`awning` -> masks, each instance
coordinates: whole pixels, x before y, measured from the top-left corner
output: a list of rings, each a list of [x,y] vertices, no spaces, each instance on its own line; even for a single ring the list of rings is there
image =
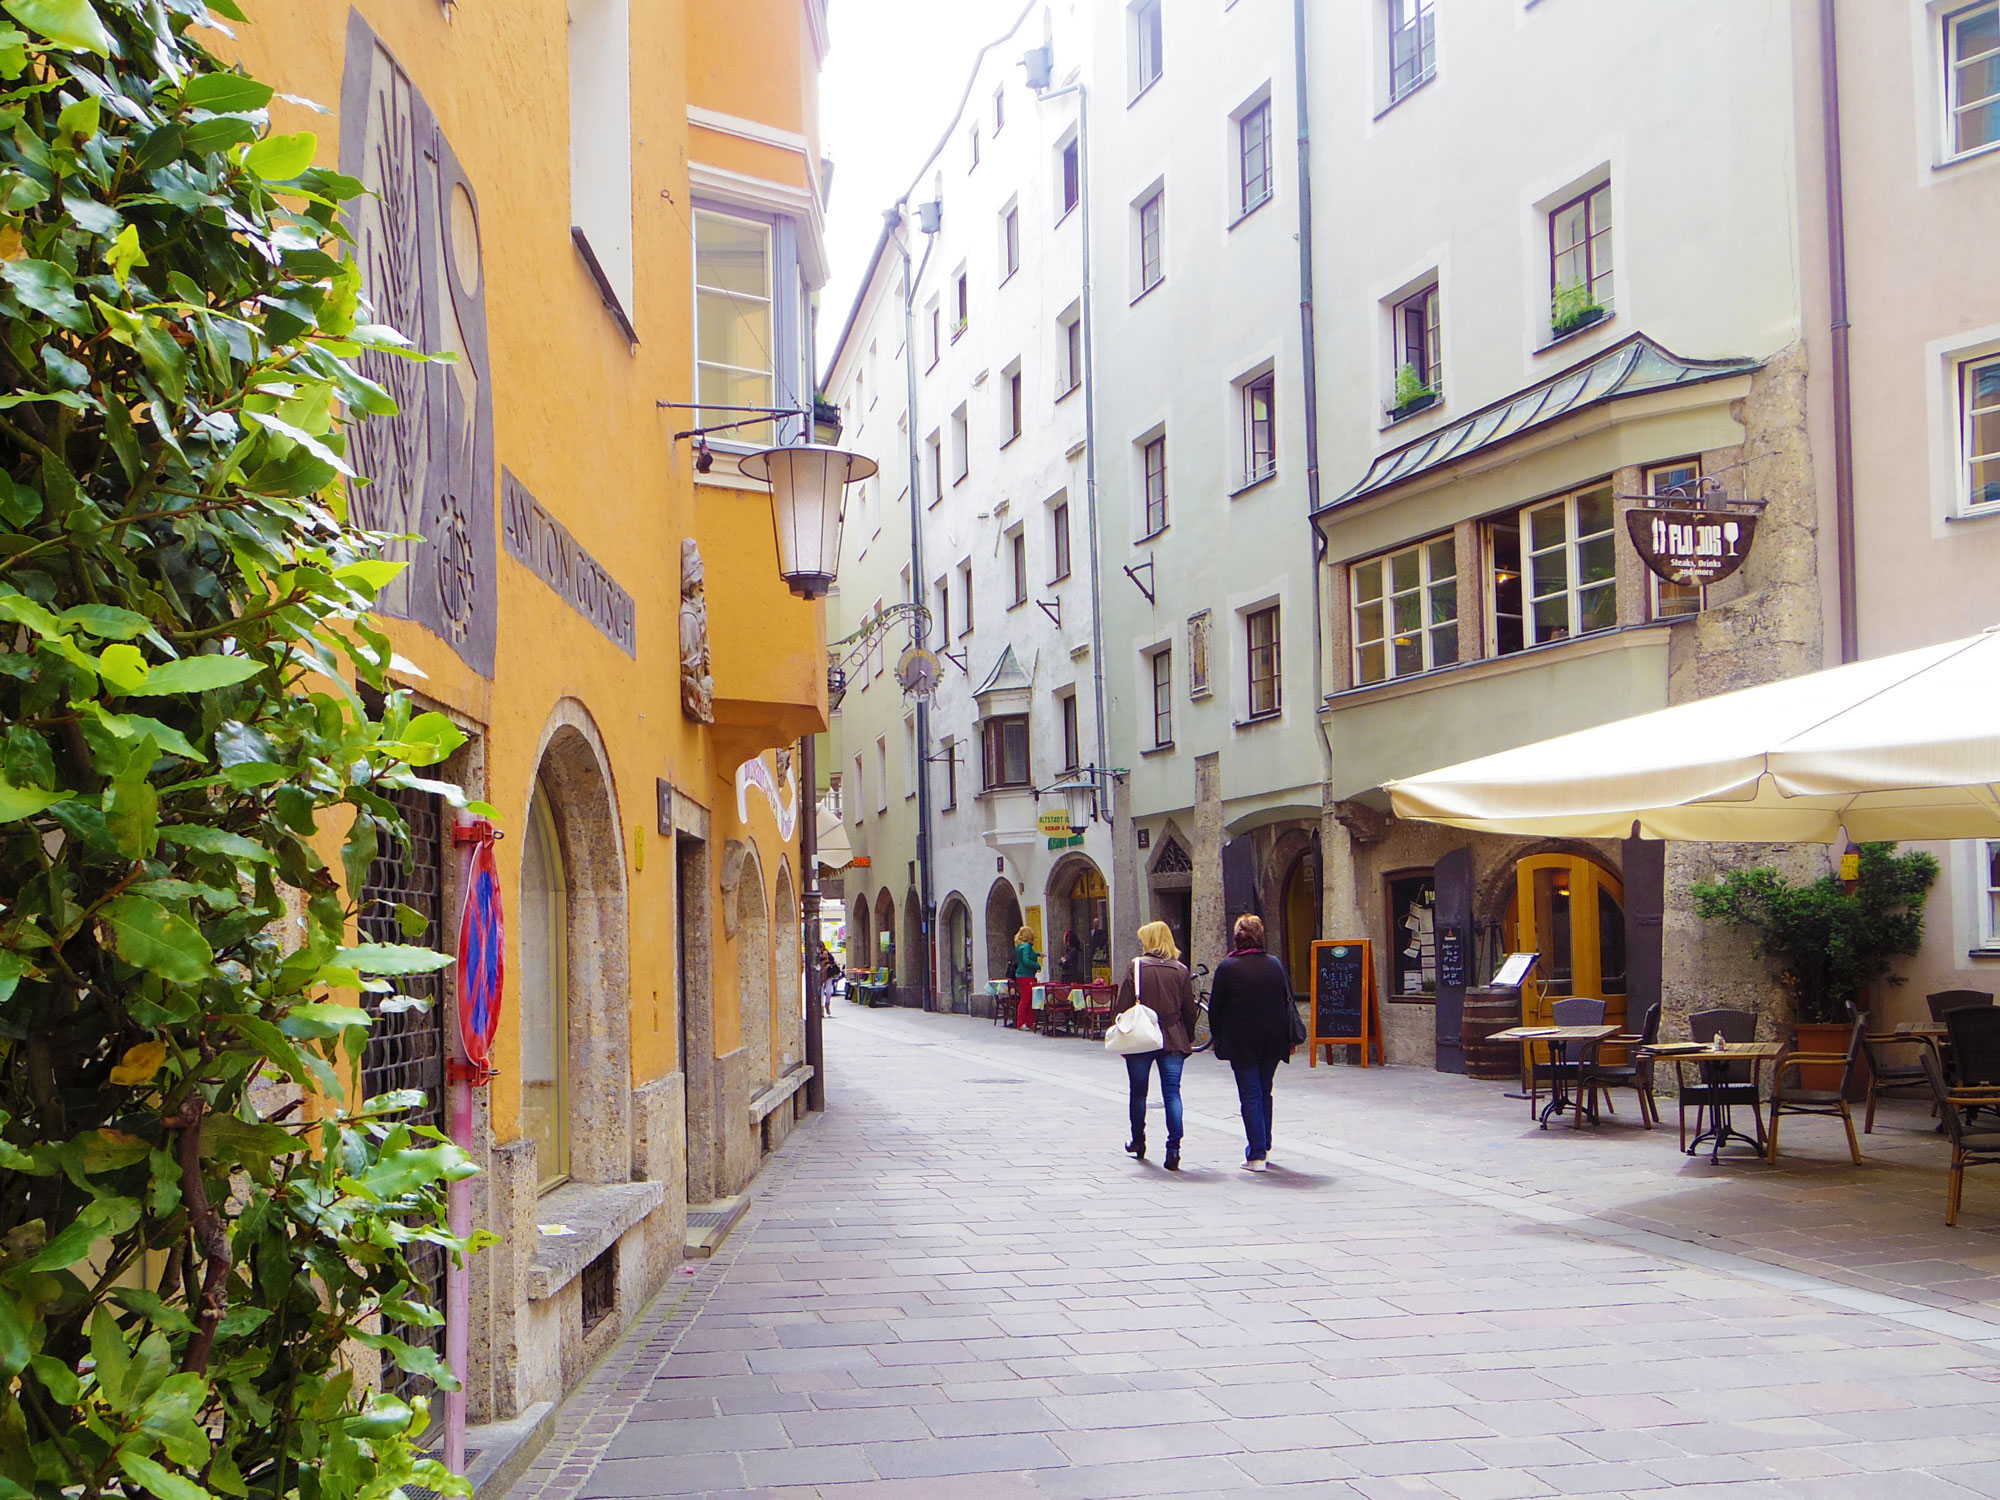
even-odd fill
[[[1702,841],[1834,842],[1843,827],[1855,841],[2000,837],[2000,626],[1975,637],[1835,668],[1649,713],[1385,784],[1396,815],[1479,831],[1553,837],[1625,837],[1636,822],[1643,836]]]
[[[845,868],[853,860],[854,856],[843,819],[824,806],[818,809],[816,828],[816,858],[820,865],[836,870]]]

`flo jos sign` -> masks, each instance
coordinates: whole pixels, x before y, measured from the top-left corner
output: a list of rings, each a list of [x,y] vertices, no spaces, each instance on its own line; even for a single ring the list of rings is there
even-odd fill
[[[1707,586],[1732,575],[1745,562],[1754,540],[1759,518],[1751,503],[1722,501],[1717,491],[1705,491],[1699,495],[1644,496],[1650,504],[1627,512],[1628,531],[1639,555],[1656,575],[1667,581],[1687,586]]]

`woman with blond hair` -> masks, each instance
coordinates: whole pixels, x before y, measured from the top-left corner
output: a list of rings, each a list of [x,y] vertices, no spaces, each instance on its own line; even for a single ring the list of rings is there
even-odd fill
[[[1033,993],[1041,964],[1041,956],[1035,948],[1035,934],[1031,928],[1024,926],[1016,932],[1014,955],[1010,968],[1017,985],[1017,1029],[1030,1029],[1034,1026]]]
[[[1151,1070],[1158,1064],[1166,1119],[1166,1170],[1178,1171],[1183,1130],[1183,1109],[1180,1083],[1185,1060],[1191,1052],[1199,1012],[1188,970],[1182,963],[1171,929],[1157,920],[1140,927],[1137,935],[1143,950],[1122,979],[1113,1013],[1120,1013],[1141,1002],[1158,1017],[1163,1043],[1161,1050],[1127,1055],[1131,1138],[1124,1149],[1142,1161],[1146,1152],[1146,1120]]]
[[[1246,1135],[1245,1170],[1264,1172],[1271,1146],[1272,1094],[1277,1064],[1291,1060],[1295,1020],[1291,984],[1284,964],[1265,950],[1265,925],[1255,914],[1244,914],[1234,923],[1232,952],[1216,967],[1210,998],[1210,1021],[1216,1055],[1231,1065],[1238,1088],[1240,1109]]]

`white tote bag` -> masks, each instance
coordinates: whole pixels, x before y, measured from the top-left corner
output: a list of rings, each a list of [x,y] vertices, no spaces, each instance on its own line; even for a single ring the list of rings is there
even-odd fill
[[[1140,962],[1135,959],[1133,967],[1134,1004],[1118,1015],[1107,1030],[1104,1044],[1107,1051],[1120,1055],[1144,1054],[1164,1049],[1164,1039],[1157,1014],[1137,998],[1143,993],[1140,984]]]

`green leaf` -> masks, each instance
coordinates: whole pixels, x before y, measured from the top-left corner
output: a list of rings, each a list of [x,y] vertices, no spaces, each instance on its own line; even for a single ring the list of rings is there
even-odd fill
[[[0,470],[0,518],[19,528],[25,528],[41,515],[44,503],[41,493],[35,489],[17,484]]]
[[[60,634],[60,628],[55,615],[37,602],[18,593],[0,593],[0,619],[9,620],[26,627],[44,639],[50,639]]]
[[[140,245],[136,226],[127,224],[119,233],[112,247],[105,258],[121,290],[127,286],[132,268],[149,265],[148,259]]]
[[[370,943],[338,950],[331,959],[332,964],[364,974],[381,975],[403,975],[433,972],[448,967],[454,961],[450,956],[425,947],[411,945]]]
[[[85,1205],[76,1218],[44,1246],[22,1268],[30,1271],[65,1269],[83,1260],[98,1239],[130,1227],[139,1217],[139,1205],[131,1199],[99,1199]]]
[[[60,109],[57,124],[58,131],[82,141],[98,133],[101,117],[101,103],[95,94],[87,94],[82,98]]]
[[[134,768],[134,773],[113,781],[103,794],[102,805],[107,827],[123,853],[132,858],[151,858],[157,845],[158,792],[146,776],[156,755],[145,754],[146,766]]]
[[[137,693],[145,687],[149,673],[149,668],[141,652],[134,646],[121,642],[107,647],[98,657],[97,672],[113,690],[122,694]]]
[[[268,136],[249,148],[243,159],[244,167],[267,181],[282,182],[296,178],[311,166],[317,147],[317,137],[309,131],[295,134],[276,134]]]
[[[431,923],[420,911],[405,904],[398,904],[394,911],[399,928],[404,935],[410,937],[420,937]]]
[[[348,1190],[378,1201],[399,1199],[438,1180],[461,1180],[476,1173],[477,1169],[463,1150],[454,1144],[447,1143],[426,1148],[388,1151],[363,1174],[342,1180]]]
[[[125,225],[118,211],[109,205],[77,194],[65,194],[62,201],[66,215],[74,222],[91,233],[106,237],[116,236]],[[94,105],[98,101],[93,97],[89,102]]]
[[[68,1366],[49,1356],[37,1355],[30,1362],[30,1368],[55,1400],[65,1405],[75,1405],[81,1398],[81,1381]]]
[[[0,1287],[0,1377],[12,1377],[26,1367],[34,1353],[34,1340],[27,1322],[23,1318],[11,1292]]]
[[[33,971],[33,966],[23,954],[10,949],[0,950],[0,1004],[12,997],[21,979]]]
[[[211,654],[162,663],[151,668],[141,688],[127,690],[134,696],[163,696],[206,691],[247,681],[265,670],[263,663],[248,657]]]
[[[127,962],[160,975],[173,984],[198,984],[212,971],[213,954],[197,926],[147,898],[126,894],[107,903],[99,912],[99,921],[110,931],[112,949]]]
[[[267,864],[275,863],[275,855],[262,845],[244,836],[208,826],[187,824],[172,824],[160,829],[163,842],[236,860]]]
[[[63,48],[93,52],[99,56],[109,57],[111,50],[111,40],[89,0],[4,0],[4,9],[19,21]]]
[[[24,258],[0,263],[0,277],[10,285],[23,305],[66,327],[74,327],[81,316],[81,303],[73,293],[73,277],[59,265],[46,260]]]
[[[332,576],[344,582],[358,582],[364,584],[372,591],[378,591],[403,573],[409,566],[407,562],[382,559],[370,559],[350,563],[335,569]]]
[[[119,1466],[126,1477],[162,1500],[214,1500],[211,1492],[181,1475],[174,1473],[158,1463],[127,1447],[118,1451]]]
[[[181,91],[184,106],[220,113],[252,111],[264,108],[275,93],[271,86],[239,73],[217,72],[192,78]]]
[[[70,800],[75,793],[67,791],[48,791],[38,788],[20,788],[0,780],[0,823],[15,822],[35,815],[58,803]]]
[[[60,625],[78,630],[100,639],[116,641],[128,641],[152,627],[146,616],[130,610],[106,604],[88,603],[67,608],[57,619]]]

